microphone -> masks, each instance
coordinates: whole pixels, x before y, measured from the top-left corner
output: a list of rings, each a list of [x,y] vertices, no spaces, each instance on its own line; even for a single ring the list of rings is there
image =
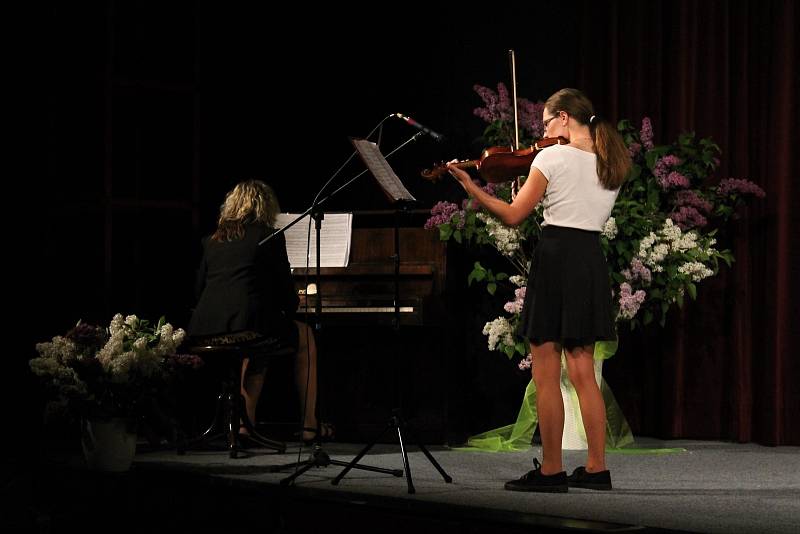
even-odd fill
[[[409,116],[404,115],[400,113],[395,113],[394,116],[403,120],[410,125],[427,134],[437,141],[441,141],[444,139],[443,135],[432,130],[417,122]]]

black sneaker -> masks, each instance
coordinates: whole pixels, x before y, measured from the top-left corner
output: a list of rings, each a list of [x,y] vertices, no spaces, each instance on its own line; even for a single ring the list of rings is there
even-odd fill
[[[517,480],[513,480],[505,483],[505,489],[512,491],[543,492],[560,493],[564,493],[568,492],[568,486],[566,472],[563,471],[552,475],[543,475],[541,472],[541,466],[538,459],[534,458],[533,462],[535,469],[527,473]]]
[[[582,465],[574,470],[572,474],[567,477],[568,483],[570,487],[583,488],[597,490],[611,490],[612,486],[610,474],[609,470],[592,473],[587,472]]]

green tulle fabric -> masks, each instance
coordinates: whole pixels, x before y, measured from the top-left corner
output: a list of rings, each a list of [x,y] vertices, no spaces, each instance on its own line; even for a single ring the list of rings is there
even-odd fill
[[[538,420],[536,405],[536,388],[532,379],[526,388],[518,415],[515,423],[475,435],[468,438],[466,447],[457,448],[457,450],[474,451],[501,452],[523,451],[529,449]],[[681,452],[685,449],[656,449],[634,448],[634,439],[629,426],[609,386],[602,379],[601,390],[606,406],[606,451],[634,454]],[[598,360],[605,360],[614,355],[618,345],[617,341],[595,343],[594,358]],[[575,413],[571,415],[581,420],[577,395],[572,385],[567,384],[568,392],[572,399]],[[585,441],[582,422],[578,427]],[[562,356],[562,367],[566,364]]]

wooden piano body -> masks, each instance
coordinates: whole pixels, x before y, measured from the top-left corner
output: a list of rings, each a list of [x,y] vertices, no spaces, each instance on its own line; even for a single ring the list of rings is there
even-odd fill
[[[391,324],[395,311],[395,283],[394,228],[353,228],[349,266],[320,268],[320,280],[316,279],[316,268],[294,268],[293,273],[301,301],[299,312],[309,324],[313,323],[317,297],[322,299],[323,324]],[[400,266],[398,280],[398,289],[401,325],[429,326],[441,321],[442,308],[441,297],[444,290],[446,267],[445,243],[439,241],[437,232],[420,228],[400,228]],[[308,284],[316,284],[317,295],[304,295]]]

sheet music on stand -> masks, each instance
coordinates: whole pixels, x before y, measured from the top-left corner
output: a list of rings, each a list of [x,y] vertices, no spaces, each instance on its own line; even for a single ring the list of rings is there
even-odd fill
[[[320,267],[348,267],[351,241],[353,213],[325,213],[320,230]],[[286,247],[291,269],[298,268],[314,267],[316,263],[316,232],[312,230],[309,235],[308,229],[310,215],[309,214],[285,232]],[[276,217],[276,228],[282,228],[296,219],[300,214],[282,213]]]
[[[364,139],[350,139],[364,162],[378,182],[384,192],[392,203],[399,201],[417,201],[408,190],[407,190],[381,153],[376,143],[371,142]]]

